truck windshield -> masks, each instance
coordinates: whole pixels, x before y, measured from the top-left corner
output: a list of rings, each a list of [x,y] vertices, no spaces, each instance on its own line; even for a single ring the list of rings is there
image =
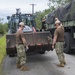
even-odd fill
[[[24,24],[30,26],[30,27],[34,27],[35,25],[34,15],[28,14],[13,14],[10,19],[9,22],[9,28],[11,32],[11,33],[15,33],[17,31],[19,23],[22,22],[24,22]]]

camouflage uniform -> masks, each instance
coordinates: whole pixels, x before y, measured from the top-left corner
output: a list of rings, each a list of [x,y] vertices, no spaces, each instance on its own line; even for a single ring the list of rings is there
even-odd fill
[[[19,68],[23,71],[25,71],[29,69],[25,66],[26,60],[26,51],[25,53],[26,40],[24,36],[23,30],[24,28],[25,27],[23,22],[20,22],[19,24],[19,28],[16,33],[15,36],[16,34],[16,42],[17,54],[17,65],[16,63],[17,68]]]
[[[65,58],[63,53],[64,43],[64,28],[61,24],[59,20],[55,22],[56,27],[57,27],[54,33],[54,36],[58,36],[57,37],[55,45],[56,53],[58,57],[60,64],[64,64],[65,62]]]
[[[63,49],[64,48],[63,45],[65,43],[61,42],[56,42],[55,46],[56,52],[57,55],[60,63],[64,63],[65,62],[64,58]]]
[[[26,56],[25,49],[24,45],[25,47],[25,41],[22,40],[23,37],[25,40],[23,31],[19,29],[18,30],[15,35],[16,35],[16,42],[17,54],[17,64],[21,65],[25,65],[26,61]],[[25,27],[23,27],[24,25],[23,23],[22,29]],[[21,24],[22,26],[22,21]],[[21,29],[21,26],[20,27]]]
[[[26,57],[25,48],[23,44],[19,44],[21,45],[16,45],[17,51],[17,64],[24,65],[25,65],[26,61]]]

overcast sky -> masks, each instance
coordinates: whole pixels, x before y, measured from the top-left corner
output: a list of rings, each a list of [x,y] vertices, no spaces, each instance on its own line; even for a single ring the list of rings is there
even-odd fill
[[[29,4],[36,4],[34,8],[34,12],[39,11],[43,11],[44,9],[48,9],[48,4],[47,6],[48,0],[0,0],[0,17],[4,17],[3,18],[7,16],[8,15],[13,15],[11,14],[16,13],[16,8],[20,8],[22,13],[32,13],[32,6]]]

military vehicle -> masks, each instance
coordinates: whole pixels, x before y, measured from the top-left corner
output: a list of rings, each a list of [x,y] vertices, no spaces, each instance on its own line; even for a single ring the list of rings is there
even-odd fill
[[[53,36],[55,28],[54,24],[55,26],[54,22],[55,24],[55,19],[56,17],[61,21],[63,25],[65,30],[64,41],[64,52],[66,53],[70,53],[74,51],[75,49],[75,0],[72,0],[72,1],[64,6],[60,7],[59,7],[55,10],[54,11],[47,15],[46,21],[47,25],[47,30],[48,28],[51,32],[52,36]]]
[[[14,56],[17,54],[16,48],[16,44],[15,40],[16,42],[15,34],[18,28],[18,26],[20,22],[24,22],[25,23],[25,27],[23,31],[24,33],[25,38],[27,43],[26,43],[28,47],[29,48],[25,51],[28,53],[33,52],[44,54],[46,50],[47,51],[50,51],[52,49],[51,46],[51,35],[49,31],[45,31],[41,32],[40,31],[36,32],[38,31],[34,32],[33,32],[32,28],[34,27],[36,29],[35,15],[33,14],[22,14],[19,10],[18,8],[16,14],[14,14],[11,16],[9,16],[7,17],[8,21],[8,30],[9,28],[8,33],[6,36],[6,51],[8,56],[9,54],[9,57]]]

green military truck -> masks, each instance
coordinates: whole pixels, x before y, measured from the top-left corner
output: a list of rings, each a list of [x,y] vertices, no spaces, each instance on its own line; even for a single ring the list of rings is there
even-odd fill
[[[28,49],[26,51],[27,53],[34,52],[44,54],[46,50],[47,51],[50,51],[52,49],[51,46],[51,42],[50,38],[51,40],[51,35],[49,31],[39,32],[41,31],[36,32],[38,31],[34,32],[33,32],[32,28],[34,27],[36,29],[35,15],[31,14],[22,14],[20,11],[19,13],[19,9],[18,8],[16,14],[14,14],[11,16],[9,16],[7,17],[8,21],[8,30],[9,28],[8,33],[6,36],[6,52],[8,56],[9,54],[9,57],[14,56],[17,54],[16,47],[16,41],[15,34],[18,28],[18,26],[20,22],[24,22],[25,23],[25,27],[23,31],[24,32],[24,36],[26,40],[27,43],[26,44],[28,45]]]
[[[63,7],[60,7],[58,8],[54,11],[47,15],[46,21],[47,25],[47,29],[51,31],[52,36],[53,36],[55,28],[54,24],[55,22],[55,17],[56,17],[61,21],[63,25],[65,30],[64,41],[64,52],[66,53],[70,53],[74,51],[75,49],[75,0],[72,0],[71,2]]]

